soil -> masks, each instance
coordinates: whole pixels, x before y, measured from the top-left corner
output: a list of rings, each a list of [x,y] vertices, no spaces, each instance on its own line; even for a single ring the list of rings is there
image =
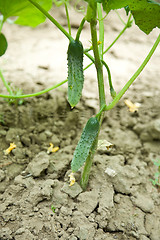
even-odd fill
[[[74,109],[70,109],[66,95],[66,85],[50,92],[40,97],[26,99],[21,105],[12,105],[1,98],[0,103],[0,229],[0,240],[51,240],[55,239],[86,240],[160,240],[160,193],[159,188],[153,185],[150,179],[154,177],[157,167],[153,165],[153,160],[160,159],[160,87],[159,83],[160,73],[158,64],[160,47],[159,47],[143,72],[114,109],[106,113],[99,138],[110,142],[114,145],[112,149],[99,149],[95,156],[87,190],[83,192],[79,184],[80,172],[76,173],[76,182],[71,188],[69,184],[70,164],[74,150],[86,121],[98,111],[98,98],[96,76],[93,66],[85,74],[85,84],[82,98],[80,102]],[[68,42],[57,29],[47,22],[35,29],[11,25],[7,25],[3,28],[9,43],[8,51],[1,59],[1,65],[4,71],[5,78],[25,93],[35,92],[58,83],[66,78],[66,54]],[[134,24],[110,51],[105,57],[112,72],[113,82],[118,92],[126,81],[131,77],[150,49],[158,34],[156,28],[148,37],[137,28]],[[107,43],[111,43],[123,26],[119,21],[116,14],[112,12],[105,25]],[[125,97],[141,104],[138,112],[130,113],[124,102]],[[82,15],[70,9],[74,36]],[[57,11],[56,7],[53,12],[65,27],[66,23],[63,7]],[[89,46],[89,31],[86,23],[82,37],[85,47]],[[47,152],[50,142],[59,147],[59,151],[49,154]],[[4,151],[13,141],[17,147],[9,154],[5,156]],[[5,88],[1,84],[1,92],[6,93]],[[107,90],[107,102],[111,100]],[[85,66],[89,60],[84,59]]]

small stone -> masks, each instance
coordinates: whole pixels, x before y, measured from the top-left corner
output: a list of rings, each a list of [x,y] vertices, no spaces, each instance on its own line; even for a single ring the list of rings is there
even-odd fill
[[[24,155],[23,149],[17,148],[12,151],[14,155],[18,160],[21,159],[25,158],[25,153]]]
[[[34,212],[38,212],[39,211],[38,207],[34,207],[33,210]]]
[[[48,154],[44,152],[40,152],[28,165],[26,171],[30,173],[35,177],[36,177],[40,176],[43,171],[48,168],[49,164],[49,158]]]
[[[110,168],[106,168],[105,173],[106,173],[111,177],[117,176],[115,175],[117,174],[116,171]]]
[[[7,131],[5,130],[0,130],[0,136],[6,136]]]
[[[52,189],[53,185],[54,187],[55,181],[51,179],[47,179],[47,180],[35,185],[30,193],[29,197],[29,201],[35,206],[40,202],[42,202],[44,200],[50,200],[52,196],[53,192],[53,187]],[[42,214],[38,215],[41,216],[41,215]]]
[[[47,138],[45,133],[43,131],[41,134],[40,132],[38,139],[39,137],[39,141],[43,143],[44,142],[46,142]]]
[[[5,172],[4,171],[0,169],[0,182],[2,182],[5,178]]]
[[[8,240],[12,239],[12,235],[11,237],[12,232],[10,228],[6,227],[1,229],[0,230],[0,239],[7,239]]]
[[[59,146],[60,144],[60,140],[57,136],[57,135],[54,134],[51,139],[51,141],[54,145],[55,146]]]
[[[26,147],[30,146],[31,142],[30,138],[26,136],[22,136],[21,138],[21,142],[26,146],[28,146]]]
[[[160,140],[160,119],[158,119],[150,123],[149,128],[150,135],[151,135],[154,140]]]
[[[45,133],[47,137],[51,137],[53,133],[51,131],[47,130],[46,129]]]
[[[73,212],[69,209],[63,206],[61,208],[61,213],[66,216],[73,214],[71,213]]]
[[[25,232],[25,228],[21,227],[23,228],[19,228],[15,233],[16,235],[20,235]]]
[[[70,240],[77,240],[77,237],[76,236],[72,236],[71,235]]]
[[[93,190],[91,191],[89,191],[80,193],[80,194],[77,199],[79,203],[78,202],[78,207],[79,211],[81,211],[86,216],[88,216],[95,210],[98,203],[98,196],[99,198],[97,191]],[[85,207],[86,205],[87,207],[87,208]]]
[[[30,177],[26,178],[23,178],[23,176],[19,175],[16,177],[15,176],[14,183],[17,184],[18,184],[27,188],[32,188],[35,184],[35,183],[34,179]]]
[[[141,210],[142,208],[142,211],[150,213],[152,213],[154,209],[154,204],[153,200],[149,197],[141,194],[139,194],[135,197],[131,197],[131,199],[134,205],[140,208]]]
[[[74,228],[71,228],[71,227],[67,229],[68,234],[69,233],[72,233],[74,230]]]
[[[64,183],[63,187],[61,188],[61,192],[62,191],[68,194],[71,198],[75,198],[76,197],[82,192],[82,188],[80,187],[78,183],[76,183],[72,186],[68,186],[70,185],[68,183]]]

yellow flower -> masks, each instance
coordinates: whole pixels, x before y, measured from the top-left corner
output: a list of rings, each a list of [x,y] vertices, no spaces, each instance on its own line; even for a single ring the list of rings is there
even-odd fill
[[[70,185],[68,186],[70,186],[74,185],[75,181],[74,173],[73,172],[69,175],[68,175],[70,179],[69,182],[70,180]]]
[[[140,107],[140,104],[138,103],[133,103],[128,99],[124,100],[125,103],[129,109],[130,112],[137,112],[139,107]]]
[[[50,153],[54,153],[58,151],[59,149],[59,147],[53,147],[55,146],[51,143],[50,142],[50,146],[47,151],[48,155]]]
[[[12,150],[16,148],[16,145],[14,143],[10,143],[9,149],[8,147],[6,150],[4,150],[5,155],[8,155]]]

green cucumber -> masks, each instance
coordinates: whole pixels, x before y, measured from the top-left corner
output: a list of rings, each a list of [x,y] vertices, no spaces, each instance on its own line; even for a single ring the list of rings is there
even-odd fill
[[[98,119],[95,117],[91,117],[88,121],[84,129],[83,130],[81,137],[76,148],[74,152],[74,155],[72,160],[71,165],[72,172],[76,172],[77,171],[82,167],[88,156],[91,148],[98,134],[99,128],[100,127]]]
[[[83,46],[81,42],[76,40],[74,40],[69,43],[68,50],[67,55],[68,53],[68,101],[72,108],[73,107],[79,102],[82,94],[83,85],[84,81],[83,68]]]

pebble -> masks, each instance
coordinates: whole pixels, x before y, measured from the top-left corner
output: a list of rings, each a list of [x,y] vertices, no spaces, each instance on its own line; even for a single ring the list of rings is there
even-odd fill
[[[26,136],[22,136],[21,138],[21,142],[26,146],[29,147],[31,143],[31,142],[30,138]]]
[[[40,152],[40,153],[36,155],[34,159],[28,164],[26,171],[27,172],[31,173],[34,177],[39,177],[44,170],[48,168],[49,164],[49,158],[48,154],[44,152]]]
[[[64,183],[63,187],[61,188],[61,192],[62,191],[68,194],[71,198],[75,198],[76,197],[82,192],[82,188],[80,187],[78,183],[76,183],[72,186],[69,186],[69,183]]]
[[[71,215],[72,215],[72,210],[67,208],[63,206],[61,208],[61,213],[66,216]]]
[[[20,235],[25,232],[25,228],[21,227],[23,228],[19,228],[15,233],[16,235]]]
[[[20,159],[24,159],[25,157],[25,152],[24,154],[23,149],[17,148],[12,151],[15,157],[19,160]],[[18,160],[18,162],[19,162],[19,161]]]
[[[38,212],[39,211],[38,207],[34,207],[33,210],[34,212]]]
[[[147,196],[140,194],[139,194],[135,197],[131,197],[131,199],[134,205],[138,207],[143,211],[147,213],[152,213],[154,209],[154,203],[152,199]]]
[[[57,135],[54,134],[51,139],[51,141],[54,145],[55,146],[59,146],[60,144],[60,140],[57,136]]]
[[[7,227],[3,227],[5,228],[0,229],[0,239],[7,239],[8,240],[12,239],[12,235],[11,237],[12,232],[10,228]]]
[[[7,131],[5,130],[0,130],[0,135],[2,136],[6,136]]]
[[[149,130],[150,134],[154,140],[160,140],[160,119],[156,119],[155,121],[151,122],[149,128],[150,126]]]
[[[5,172],[4,171],[0,169],[0,182],[2,182],[5,178]]]

